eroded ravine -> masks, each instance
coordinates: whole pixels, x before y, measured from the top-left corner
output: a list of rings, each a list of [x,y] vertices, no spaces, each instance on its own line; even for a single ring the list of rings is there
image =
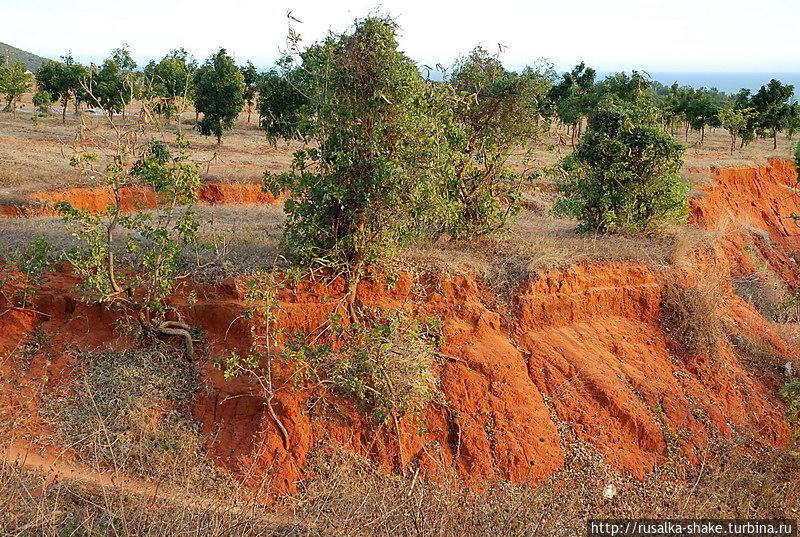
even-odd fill
[[[726,238],[722,248],[697,249],[670,268],[657,271],[642,262],[594,263],[532,273],[518,288],[506,310],[498,311],[499,298],[467,272],[451,278],[433,274],[419,281],[404,273],[390,290],[379,277],[365,282],[358,288],[362,305],[389,308],[412,304],[419,314],[442,318],[445,336],[440,371],[441,400],[428,405],[415,419],[402,420],[399,440],[392,426],[380,426],[350,399],[329,390],[312,394],[326,401],[308,408],[310,390],[280,390],[273,405],[289,436],[288,448],[260,398],[247,396],[257,390],[247,379],[224,380],[222,372],[206,361],[201,370],[202,385],[191,412],[201,424],[210,458],[221,468],[256,484],[267,480],[276,494],[292,490],[305,475],[309,455],[316,443],[328,442],[369,458],[389,472],[413,468],[434,479],[455,470],[467,483],[484,484],[500,478],[519,483],[540,480],[560,470],[570,455],[570,435],[593,447],[612,468],[640,477],[677,454],[690,463],[703,459],[712,439],[725,439],[747,446],[781,446],[791,437],[776,392],[782,381],[778,363],[754,366],[737,350],[734,339],[757,338],[779,357],[794,353],[757,311],[733,293],[727,274],[743,269],[732,239]],[[127,347],[131,342],[113,330],[114,314],[81,302],[71,289],[77,281],[66,267],[48,276],[35,304],[42,316],[12,311],[0,318],[0,349],[7,358],[2,364],[0,417],[16,422],[28,436],[47,433],[33,385],[54,389],[70,381],[74,358],[67,348]],[[666,281],[695,285],[710,278],[720,278],[720,298],[715,311],[732,337],[720,338],[713,353],[692,353],[679,349],[662,326],[662,298]],[[207,339],[206,358],[234,348],[243,353],[249,345],[249,330],[242,318],[244,302],[236,280],[196,288],[197,302],[175,302],[185,320],[201,329]],[[761,215],[748,221],[750,226],[774,224],[771,247],[789,259],[794,238],[781,238],[788,231],[776,225],[790,206],[755,212],[740,204],[723,211],[722,206],[739,198],[745,190],[778,192],[792,177],[784,164],[774,163],[757,173],[736,172],[736,176],[775,183],[771,186],[737,186],[740,180],[720,181],[705,198],[695,201],[694,219],[708,226],[712,214]],[[275,330],[310,332],[336,310],[347,290],[344,281],[316,278],[277,292]],[[15,351],[37,326],[47,336],[48,349],[23,368]],[[734,189],[733,193],[717,193],[714,188]],[[278,367],[277,376],[289,374]]]

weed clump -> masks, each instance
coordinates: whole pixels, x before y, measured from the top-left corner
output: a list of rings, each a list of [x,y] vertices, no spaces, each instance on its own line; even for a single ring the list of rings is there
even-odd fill
[[[786,417],[789,422],[794,428],[794,434],[797,439],[800,439],[800,381],[786,383],[779,391],[779,395],[787,405],[787,412]]]
[[[83,353],[78,356],[78,368],[75,380],[68,387],[68,394],[47,401],[48,414],[63,444],[75,448],[92,463],[105,468],[111,468],[191,486],[202,485],[214,477],[213,472],[204,460],[196,424],[185,411],[199,386],[196,380],[197,367],[183,360],[177,360],[172,352],[163,345],[149,347],[122,352],[107,351]]]
[[[720,320],[715,311],[719,296],[715,289],[711,285],[693,287],[675,282],[670,282],[665,285],[662,295],[661,308],[661,322],[665,331],[687,351],[696,354],[713,352],[719,340],[722,326]]]

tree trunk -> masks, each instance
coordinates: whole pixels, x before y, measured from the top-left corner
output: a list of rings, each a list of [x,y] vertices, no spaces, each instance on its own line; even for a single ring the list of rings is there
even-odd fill
[[[773,129],[773,149],[777,149],[777,129]]]
[[[68,103],[68,98],[63,98],[62,96],[62,125],[65,125],[66,119],[66,110]]]

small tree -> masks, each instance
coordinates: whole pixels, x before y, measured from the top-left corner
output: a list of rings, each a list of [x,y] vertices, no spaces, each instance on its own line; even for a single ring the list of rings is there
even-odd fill
[[[756,122],[761,134],[769,134],[773,139],[773,148],[777,149],[777,133],[789,127],[792,123],[793,117],[796,113],[796,108],[787,102],[793,95],[795,88],[791,85],[783,85],[780,81],[773,79],[766,86],[762,86],[758,92],[750,98],[750,104],[757,114]]]
[[[718,116],[722,126],[728,131],[731,137],[731,143],[730,150],[732,155],[735,150],[737,136],[742,136],[742,140],[747,135],[748,127],[754,114],[752,108],[747,108],[743,109],[731,107],[724,107],[719,109]]]
[[[310,96],[314,91],[312,81],[306,80],[307,70],[302,68],[293,68],[291,56],[281,59],[280,64],[285,73],[281,74],[275,69],[263,74],[257,84],[258,99],[257,106],[260,117],[260,125],[265,131],[268,139],[274,143],[278,138],[291,139],[304,139],[313,132],[313,124],[308,120],[314,115],[309,106],[313,106]],[[310,54],[311,50],[306,51],[306,55]]]
[[[49,92],[45,91],[39,91],[33,96],[32,100],[33,104],[36,108],[36,110],[43,113],[48,112],[53,101],[53,99]]]
[[[69,251],[66,256],[83,280],[81,285],[85,298],[123,311],[133,322],[128,325],[144,334],[181,336],[185,340],[187,356],[194,355],[190,327],[183,322],[167,319],[171,310],[168,300],[180,281],[200,268],[200,251],[207,247],[197,239],[198,224],[191,206],[197,199],[201,183],[198,171],[185,155],[188,145],[180,136],[176,142],[177,154],[163,141],[151,138],[140,123],[133,128],[120,129],[109,119],[117,140],[105,154],[90,153],[87,148],[99,147],[86,137],[87,128],[70,162],[111,190],[114,201],[103,211],[80,209],[63,200],[55,205],[80,243]],[[125,188],[135,184],[150,186],[159,210],[127,214],[123,212],[122,193]],[[197,261],[197,266],[185,269],[180,262],[181,254],[188,249]],[[127,257],[127,263],[120,263],[120,257]]]
[[[165,117],[168,121],[174,116],[180,117],[181,113],[185,110],[187,103],[192,97],[194,88],[193,83],[193,75],[197,68],[196,62],[185,49],[174,49],[157,63],[150,61],[143,71],[144,77],[144,93],[146,98],[153,101],[153,111]],[[180,121],[178,123],[180,129]]]
[[[204,115],[197,125],[199,132],[204,136],[214,135],[220,143],[224,131],[232,128],[236,119],[241,111],[244,103],[242,94],[244,77],[232,59],[222,47],[217,53],[209,58],[205,64],[194,73],[194,84],[195,88],[194,101],[197,112]]]
[[[506,163],[513,150],[525,149],[542,136],[548,127],[542,119],[547,107],[547,95],[551,82],[547,68],[536,70],[528,68],[519,74],[506,71],[500,61],[478,46],[457,63],[449,80],[456,94],[444,102],[452,103],[454,128],[444,128],[450,151],[446,158],[452,165],[452,172],[444,174],[441,180],[446,188],[441,197],[455,201],[453,220],[447,227],[447,232],[453,236],[467,238],[490,234],[501,230],[506,226],[508,217],[519,212],[522,177],[507,167]],[[441,123],[447,121],[446,117],[439,117],[434,122]]]
[[[252,107],[255,96],[255,91],[256,83],[258,80],[258,72],[252,63],[248,61],[246,66],[240,68],[243,76],[243,98],[247,105],[247,122],[250,123]]]
[[[549,97],[555,108],[558,116],[562,123],[571,127],[571,141],[573,149],[581,132],[583,120],[594,105],[596,100],[595,83],[596,71],[581,62],[570,72],[564,73],[560,82],[552,87],[549,92]]]
[[[32,77],[27,71],[25,65],[21,62],[15,62],[10,66],[0,65],[0,91],[5,97],[6,102],[5,111],[10,111],[16,114],[16,101],[26,92],[32,87]]]
[[[719,107],[712,100],[704,87],[688,92],[688,99],[685,105],[684,113],[687,121],[693,130],[700,132],[700,146],[704,141],[706,126],[715,127],[719,127],[721,123],[718,116],[719,112]]]
[[[288,191],[294,194],[285,207],[289,220],[286,226],[286,243],[292,245],[301,262],[324,259],[358,268],[377,258],[399,239],[406,224],[400,216],[407,208],[415,182],[410,170],[414,147],[424,140],[424,84],[413,62],[398,49],[395,37],[396,26],[390,19],[372,17],[356,21],[351,33],[334,36],[302,53],[302,70],[309,73],[308,83],[297,91],[309,97],[295,102],[298,119],[306,124],[302,130],[317,139],[317,147],[296,152],[292,171],[284,174],[266,174],[266,186],[275,192]]]
[[[589,127],[574,153],[566,157],[561,165],[565,177],[556,184],[561,195],[555,206],[555,213],[578,218],[579,230],[607,232],[652,230],[666,222],[678,220],[686,215],[689,184],[680,177],[684,147],[673,140],[670,135],[658,127],[654,109],[622,103],[613,98],[604,100],[590,116]]]
[[[60,100],[62,108],[62,123],[66,122],[66,110],[70,99],[77,98],[85,84],[89,73],[88,68],[74,62],[70,53],[62,57],[62,63],[46,60],[36,73],[36,80],[39,90],[46,91]]]
[[[132,100],[134,89],[127,77],[115,60],[107,59],[103,64],[98,73],[89,77],[84,90],[88,103],[101,108],[113,119],[113,114],[122,112],[127,104]]]

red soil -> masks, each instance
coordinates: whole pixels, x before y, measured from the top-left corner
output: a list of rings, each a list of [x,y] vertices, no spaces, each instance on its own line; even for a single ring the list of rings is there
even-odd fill
[[[370,458],[388,471],[404,471],[412,464],[432,479],[454,470],[477,487],[501,478],[518,483],[540,480],[562,468],[577,440],[595,448],[612,467],[638,477],[667,461],[667,449],[676,449],[690,462],[702,459],[710,439],[724,438],[748,445],[784,445],[791,438],[776,391],[782,381],[775,367],[757,369],[742,361],[727,340],[720,341],[715,356],[678,353],[660,324],[664,280],[676,279],[690,285],[728,271],[728,255],[739,269],[743,262],[730,238],[723,252],[695,253],[664,275],[641,263],[586,264],[534,274],[518,288],[509,306],[469,275],[415,281],[405,273],[390,291],[378,277],[359,286],[359,300],[364,306],[393,307],[412,304],[420,314],[441,317],[446,337],[439,376],[443,402],[431,403],[418,418],[401,420],[399,441],[393,425],[377,426],[352,399],[320,389],[313,392],[323,400],[308,408],[311,390],[279,390],[273,407],[290,435],[288,449],[260,397],[254,385],[244,378],[225,381],[221,372],[205,361],[193,414],[202,424],[212,461],[256,486],[267,482],[269,494],[291,491],[304,476],[308,455],[315,443],[329,442]],[[48,276],[35,307],[47,316],[12,311],[0,318],[0,386],[0,421],[12,419],[21,433],[33,439],[47,431],[38,414],[36,387],[51,388],[70,380],[73,360],[66,348],[124,347],[132,343],[113,330],[114,314],[80,302],[70,289],[77,279],[66,268]],[[776,162],[762,169],[719,171],[719,184],[693,206],[694,220],[706,226],[716,225],[723,216],[767,229],[775,242],[776,261],[795,240],[784,223],[783,184],[793,179],[787,164]],[[244,306],[237,281],[197,288],[197,303],[175,302],[184,319],[203,330],[208,340],[207,357],[228,349],[247,350],[250,332],[242,316]],[[346,293],[343,280],[309,279],[279,293],[275,329],[309,332],[322,325]],[[791,351],[765,320],[726,285],[716,313],[744,339],[757,334],[780,355]],[[16,352],[36,326],[45,334],[48,348],[35,354],[27,369]],[[276,384],[288,383],[289,370],[276,368]]]
[[[704,228],[722,232],[725,252],[732,261],[735,273],[748,274],[760,270],[753,262],[756,251],[780,279],[793,288],[798,287],[800,272],[800,223],[791,216],[800,214],[800,192],[794,162],[775,159],[766,166],[724,169],[712,168],[715,180],[712,185],[703,189],[705,196],[694,200],[691,205],[691,220]]]
[[[0,204],[0,216],[48,216],[56,214],[51,205],[59,201],[67,201],[76,208],[101,211],[114,202],[113,194],[108,188],[71,188],[58,191],[37,192],[28,195],[29,203]],[[219,204],[269,204],[278,202],[269,192],[263,192],[260,184],[226,183],[205,183],[199,194],[200,202],[212,205]],[[123,211],[129,212],[147,208],[154,209],[156,197],[152,189],[147,187],[129,187],[122,190],[121,198]]]

